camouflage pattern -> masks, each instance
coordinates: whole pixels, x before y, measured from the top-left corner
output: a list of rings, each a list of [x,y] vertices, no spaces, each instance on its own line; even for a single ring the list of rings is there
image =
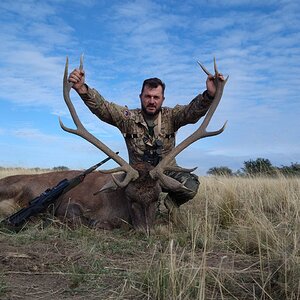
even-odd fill
[[[106,101],[96,90],[88,87],[88,93],[80,96],[84,102],[95,115],[103,121],[117,127],[121,132],[125,139],[128,151],[129,159],[129,163],[133,164],[138,162],[145,161],[144,153],[157,153],[156,140],[162,141],[161,158],[167,155],[175,145],[175,135],[179,128],[187,124],[192,124],[197,122],[207,111],[212,101],[205,93],[197,95],[188,105],[176,105],[174,108],[162,107],[161,112],[161,128],[159,133],[158,126],[158,117],[154,121],[154,135],[152,136],[149,130],[140,108],[136,109],[129,109],[125,106],[121,106],[111,102]],[[199,185],[198,177],[194,174],[178,172],[173,172],[168,175],[181,182],[187,187],[187,191],[175,192],[169,191],[169,195],[177,206],[181,205],[194,197],[197,192]],[[173,164],[177,164],[174,160]]]
[[[143,161],[143,155],[146,150],[153,151],[156,147],[155,142],[158,138],[163,144],[161,157],[165,157],[175,145],[175,135],[179,128],[187,124],[192,124],[197,122],[207,111],[211,103],[207,96],[201,94],[197,96],[187,105],[176,105],[174,108],[162,107],[161,114],[161,129],[158,133],[158,117],[154,121],[154,136],[150,135],[146,121],[144,119],[141,109],[129,109],[125,106],[121,106],[107,101],[94,89],[88,88],[88,93],[80,96],[92,112],[103,121],[117,127],[121,132],[125,139],[128,151],[129,159],[129,163],[131,164]]]
[[[172,200],[178,207],[181,205],[194,198],[197,193],[200,183],[197,175],[191,173],[170,171],[165,174],[173,178],[182,183],[184,183],[184,185],[187,189],[186,190],[176,191],[177,192],[172,191],[168,191],[163,189],[163,192],[168,192],[168,195]]]

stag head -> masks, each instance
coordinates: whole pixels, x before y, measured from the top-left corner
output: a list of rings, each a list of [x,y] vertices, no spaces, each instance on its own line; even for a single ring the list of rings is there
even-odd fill
[[[155,168],[147,163],[141,163],[131,166],[123,159],[93,135],[87,131],[79,119],[70,97],[70,91],[73,85],[68,80],[68,59],[67,57],[65,68],[63,83],[63,93],[64,99],[76,127],[76,129],[72,129],[65,126],[59,118],[61,128],[68,132],[79,136],[85,139],[114,160],[120,167],[106,171],[105,173],[112,173],[112,180],[102,187],[95,194],[109,190],[120,188],[124,189],[132,224],[135,229],[149,232],[154,222],[158,198],[162,187],[175,191],[175,190],[186,189],[183,184],[172,178],[164,174],[165,171],[174,170],[172,171],[190,172],[196,169],[185,169],[178,167],[171,167],[170,163],[177,155],[187,147],[196,141],[202,138],[219,134],[224,130],[226,123],[219,131],[209,132],[206,131],[207,126],[221,99],[224,87],[227,81],[219,78],[216,63],[214,60],[215,74],[215,82],[217,89],[214,99],[202,123],[198,129],[177,146],[165,157],[160,162]],[[80,69],[83,69],[83,59],[81,55],[80,64]],[[206,74],[210,74],[201,64],[200,65]]]

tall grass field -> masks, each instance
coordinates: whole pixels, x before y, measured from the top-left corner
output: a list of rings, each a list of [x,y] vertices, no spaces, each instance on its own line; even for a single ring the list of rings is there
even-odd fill
[[[300,178],[274,178],[200,177],[200,188],[196,198],[181,207],[183,225],[176,226],[170,222],[163,206],[157,217],[157,223],[150,237],[127,228],[111,231],[96,230],[84,227],[71,229],[55,220],[49,223],[42,219],[28,224],[24,230],[18,233],[0,232],[0,299],[204,299],[300,299]]]

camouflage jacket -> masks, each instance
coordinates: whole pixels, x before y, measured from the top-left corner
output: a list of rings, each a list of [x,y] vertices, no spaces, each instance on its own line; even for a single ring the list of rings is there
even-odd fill
[[[207,111],[212,101],[208,97],[205,92],[196,96],[188,105],[176,105],[174,108],[162,107],[161,111],[160,122],[158,116],[154,121],[154,134],[149,132],[148,126],[145,120],[141,109],[129,109],[125,106],[121,106],[107,101],[94,89],[88,88],[87,94],[80,95],[82,99],[92,112],[103,121],[117,127],[124,136],[128,151],[129,159],[129,163],[131,164],[143,161],[147,161],[154,165],[158,162],[153,160],[159,159],[165,156],[175,145],[175,135],[178,129],[184,125],[196,123]],[[162,146],[158,147],[157,139],[160,141]],[[160,132],[158,129],[160,126]]]

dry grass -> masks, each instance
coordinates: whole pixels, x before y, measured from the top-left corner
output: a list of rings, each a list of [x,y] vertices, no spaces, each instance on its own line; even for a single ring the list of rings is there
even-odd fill
[[[53,224],[45,229],[40,229],[40,224],[29,225],[27,230],[18,234],[0,234],[1,253],[13,251],[35,257],[34,263],[23,257],[27,264],[8,264],[13,260],[8,258],[0,267],[0,299],[12,299],[14,295],[21,295],[25,299],[35,299],[34,292],[44,299],[60,298],[73,299],[172,299],[300,299],[300,222],[299,218],[300,204],[300,178],[246,178],[202,177],[200,190],[196,198],[182,208],[186,225],[185,229],[175,227],[169,224],[157,225],[152,235],[148,237],[136,233],[121,230],[110,232],[92,230],[84,227],[73,230]],[[31,283],[32,274],[40,274],[41,283]],[[60,283],[53,283],[53,276],[60,277]],[[27,289],[21,287],[22,280],[27,283]],[[19,294],[14,289],[14,285],[19,287]],[[14,271],[20,272],[11,276]]]
[[[1,167],[0,170],[0,179],[8,176],[15,175],[34,174],[39,174],[48,172],[52,171],[51,169],[47,169],[33,168],[30,169],[26,168],[5,168]]]
[[[300,179],[287,179],[282,177],[278,179],[258,178],[247,179],[237,178],[201,178],[202,185],[197,201],[193,201],[187,208],[188,226],[186,244],[182,246],[179,239],[171,239],[168,247],[157,265],[157,261],[153,262],[155,274],[160,267],[160,276],[150,276],[156,281],[152,290],[156,299],[300,299],[300,267],[299,234],[300,224],[299,220],[300,202]],[[159,288],[161,283],[165,284],[163,288]]]

